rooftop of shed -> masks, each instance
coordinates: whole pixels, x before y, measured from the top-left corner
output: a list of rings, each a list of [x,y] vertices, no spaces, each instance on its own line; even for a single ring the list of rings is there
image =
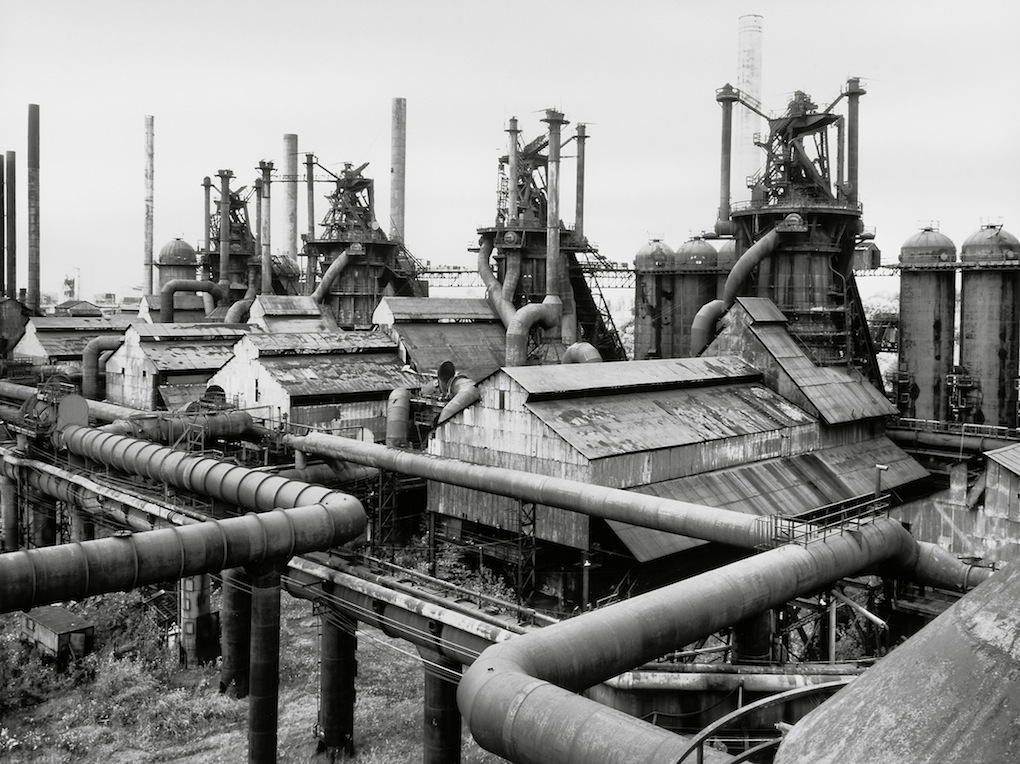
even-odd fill
[[[290,355],[312,355],[382,351],[393,351],[397,343],[384,333],[377,331],[358,331],[346,332],[269,333],[250,334],[248,338],[258,351],[260,357]]]
[[[260,363],[274,379],[292,396],[326,396],[383,393],[387,394],[397,387],[418,388],[422,381],[412,372],[404,371],[404,364],[395,353],[354,354],[344,354],[301,356],[277,356],[258,359]]]
[[[407,322],[498,322],[499,318],[484,298],[440,298],[396,297],[388,296],[382,298],[373,315],[373,323],[381,325],[390,325]]]

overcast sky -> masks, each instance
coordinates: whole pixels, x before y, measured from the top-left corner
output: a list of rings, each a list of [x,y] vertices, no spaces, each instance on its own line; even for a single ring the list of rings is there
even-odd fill
[[[470,264],[476,228],[494,221],[498,156],[505,151],[505,122],[517,115],[526,140],[542,132],[543,109],[558,107],[572,124],[588,123],[585,232],[611,260],[628,261],[650,236],[675,246],[714,222],[718,201],[720,110],[713,93],[736,76],[738,17],[751,12],[764,16],[763,99],[766,109],[781,113],[794,89],[806,91],[821,105],[835,99],[849,76],[860,76],[868,92],[861,100],[861,201],[885,259],[894,261],[901,244],[919,225],[933,219],[958,246],[987,219],[1020,235],[1020,150],[1016,136],[1020,103],[1015,90],[1020,4],[1008,1],[714,2],[587,0],[496,2],[481,0],[218,2],[207,0],[0,0],[0,149],[18,152],[19,286],[26,286],[27,235],[27,104],[40,104],[42,290],[57,293],[62,277],[80,268],[83,297],[109,291],[124,295],[141,282],[144,245],[145,114],[155,118],[155,250],[176,236],[197,245],[203,236],[203,177],[226,168],[250,185],[260,159],[272,160],[282,169],[283,134],[297,133],[299,153],[312,152],[329,168],[371,162],[364,175],[376,178],[377,215],[388,230],[391,101],[395,96],[408,99],[406,240],[413,254],[434,264]],[[274,237],[282,237],[282,194],[273,192]],[[316,218],[325,212],[326,185],[319,187]],[[572,225],[574,203],[565,197],[562,217]],[[564,186],[573,184],[573,162],[565,160]],[[307,219],[300,191],[299,229]]]

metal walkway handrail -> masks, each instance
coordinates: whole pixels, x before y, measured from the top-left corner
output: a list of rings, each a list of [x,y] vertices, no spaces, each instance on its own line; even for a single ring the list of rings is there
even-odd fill
[[[852,679],[846,678],[802,687],[789,690],[766,697],[743,706],[724,716],[712,723],[692,738],[690,743],[675,764],[680,764],[689,758],[692,753],[697,753],[697,764],[703,764],[704,758],[704,745],[706,741],[722,728],[731,724],[745,715],[765,708],[792,700],[831,690],[839,689],[847,685]]]

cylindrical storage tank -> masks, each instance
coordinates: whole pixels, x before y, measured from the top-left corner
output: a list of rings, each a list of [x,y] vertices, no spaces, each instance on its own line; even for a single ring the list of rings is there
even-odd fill
[[[898,334],[899,352],[899,371],[896,382],[897,405],[902,416],[945,421],[950,419],[947,378],[952,371],[954,346],[957,254],[955,244],[946,236],[929,226],[915,233],[902,245],[900,253],[900,308]]]
[[[680,246],[677,251],[677,271],[673,286],[674,304],[676,308],[676,319],[671,327],[669,349],[664,348],[663,357],[686,357],[691,349],[691,326],[698,311],[706,304],[716,298],[718,274],[718,255],[716,249],[702,237],[694,237]]]
[[[668,357],[667,349],[672,346],[666,336],[674,327],[678,318],[673,292],[673,282],[677,272],[677,256],[673,249],[659,239],[652,239],[635,255],[635,321],[634,358],[638,360]]]
[[[196,250],[187,242],[180,238],[176,238],[163,246],[158,255],[157,261],[158,275],[158,286],[157,291],[169,282],[176,279],[187,280],[196,280],[198,260]]]
[[[968,378],[965,382],[973,386],[969,396],[970,405],[964,413],[965,421],[996,426],[1017,427],[1017,396],[1016,383],[1020,361],[1020,336],[1018,332],[1018,275],[1020,242],[1000,226],[984,226],[963,243],[960,257],[962,269],[960,344],[961,365]]]

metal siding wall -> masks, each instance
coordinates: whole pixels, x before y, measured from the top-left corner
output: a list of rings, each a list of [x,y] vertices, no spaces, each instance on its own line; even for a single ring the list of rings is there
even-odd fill
[[[1020,363],[1020,337],[1018,333],[1017,299],[1020,294],[1018,283],[1020,276],[1014,272],[990,272],[970,271],[962,275],[960,351],[962,365],[980,387],[980,404],[972,411],[970,421],[996,426],[1016,427],[1017,392],[1014,386]]]
[[[948,416],[948,399],[945,387],[946,375],[952,371],[954,349],[955,273],[928,273],[907,271],[901,275],[899,330],[899,341],[901,365],[910,376],[912,389],[916,385],[917,395],[911,399],[911,405],[900,413],[917,418],[946,420]]]
[[[338,427],[342,429],[364,427],[370,430],[373,434],[375,442],[382,442],[385,438],[386,406],[388,402],[384,401],[361,401],[305,406],[297,405],[290,408],[290,421],[297,424],[312,425],[321,429],[334,429]]]

